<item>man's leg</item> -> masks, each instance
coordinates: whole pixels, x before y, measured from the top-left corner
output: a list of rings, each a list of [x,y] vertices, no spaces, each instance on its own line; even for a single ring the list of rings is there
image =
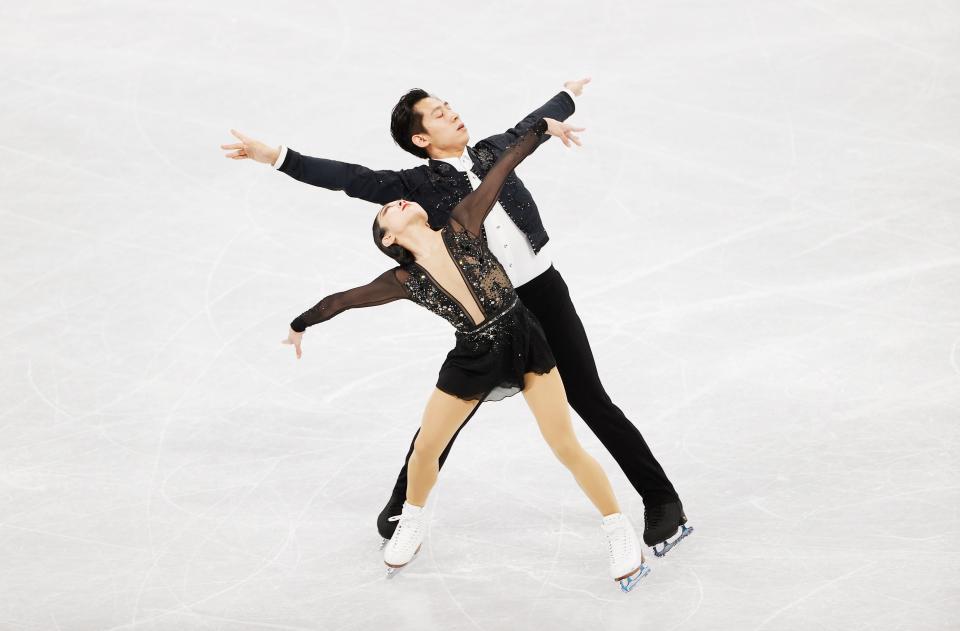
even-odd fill
[[[403,503],[406,497],[407,484],[408,464],[410,457],[413,452],[415,443],[420,431],[419,427],[411,441],[402,467],[399,473],[390,498],[378,517],[377,523],[378,531],[383,539],[390,539],[393,535],[398,522],[387,520],[392,516],[400,515]],[[453,443],[466,424],[473,416],[483,401],[478,401],[460,427],[454,434],[439,457],[439,465],[441,469],[449,453]]]
[[[585,330],[570,298],[568,287],[559,272],[552,267],[531,281],[517,288],[517,292],[523,302],[537,317],[543,328],[556,360],[570,405],[585,422],[617,462],[646,505],[656,505],[679,500],[677,493],[639,431],[610,399],[602,385]]]

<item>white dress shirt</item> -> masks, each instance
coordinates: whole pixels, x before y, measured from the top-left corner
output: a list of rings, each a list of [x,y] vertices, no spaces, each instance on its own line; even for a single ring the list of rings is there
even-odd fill
[[[490,211],[483,223],[485,230],[488,247],[500,262],[514,287],[518,287],[538,276],[549,268],[552,262],[550,253],[549,242],[539,249],[539,253],[535,253],[527,238],[508,215],[498,200]],[[465,171],[474,190],[480,185],[481,180],[471,169],[473,163],[465,148],[462,154],[459,158],[441,158],[437,159],[452,165],[460,171]]]
[[[493,207],[483,223],[486,233],[488,246],[500,262],[514,287],[518,287],[528,282],[547,270],[552,263],[549,241],[536,254],[525,235],[510,218],[498,200]],[[474,191],[480,184],[481,180],[471,169],[474,164],[465,148],[460,157],[438,158],[466,173]],[[272,166],[278,170],[286,157],[287,149],[286,145],[281,145],[279,156]],[[564,91],[574,98],[574,94],[565,87]]]

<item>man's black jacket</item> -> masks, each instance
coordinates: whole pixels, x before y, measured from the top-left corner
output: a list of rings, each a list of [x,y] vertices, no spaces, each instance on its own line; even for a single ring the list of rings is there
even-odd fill
[[[438,229],[445,225],[454,206],[473,190],[466,173],[462,173],[446,162],[430,159],[423,165],[398,171],[384,170],[375,171],[360,165],[303,155],[289,148],[280,170],[299,181],[332,190],[342,190],[348,195],[378,204],[384,204],[401,198],[417,202],[426,210],[431,227]],[[575,107],[572,97],[562,90],[542,106],[529,114],[506,132],[485,138],[466,150],[474,163],[473,172],[482,179],[499,156],[534,123],[541,118],[551,118],[562,121],[574,113]],[[532,196],[514,172],[506,180],[498,200],[506,213],[526,236],[535,253],[549,240]],[[541,144],[551,137],[544,134]]]

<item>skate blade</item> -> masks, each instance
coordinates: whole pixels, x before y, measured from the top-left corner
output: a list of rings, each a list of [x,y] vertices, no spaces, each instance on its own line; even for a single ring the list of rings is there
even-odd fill
[[[668,541],[663,543],[662,547],[659,550],[656,545],[652,546],[655,556],[660,557],[664,556],[676,545],[687,536],[694,531],[693,527],[689,527],[684,524],[680,525],[681,531],[680,535],[672,541]]]
[[[404,568],[415,559],[416,559],[422,547],[422,542],[418,547],[414,554],[411,558],[407,563],[400,565],[392,565],[384,561],[385,565],[387,566],[386,571],[386,578],[389,579],[396,575],[400,570]]]
[[[641,579],[651,572],[651,568],[642,562],[636,572],[629,576],[619,579],[619,585],[622,592],[627,593],[632,590]]]

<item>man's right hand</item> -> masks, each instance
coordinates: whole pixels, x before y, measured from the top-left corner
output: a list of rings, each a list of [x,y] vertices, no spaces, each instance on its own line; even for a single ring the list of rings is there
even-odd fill
[[[550,118],[543,119],[547,122],[547,134],[554,136],[559,137],[565,146],[570,147],[570,141],[574,142],[577,146],[583,146],[578,137],[571,132],[585,130],[585,128],[579,127],[575,127],[567,123]]]
[[[230,144],[222,144],[220,149],[231,150],[236,150],[232,153],[225,154],[225,157],[237,160],[250,158],[258,162],[272,165],[278,158],[280,151],[280,147],[273,148],[260,141],[248,137],[231,128],[229,132],[242,142]]]

